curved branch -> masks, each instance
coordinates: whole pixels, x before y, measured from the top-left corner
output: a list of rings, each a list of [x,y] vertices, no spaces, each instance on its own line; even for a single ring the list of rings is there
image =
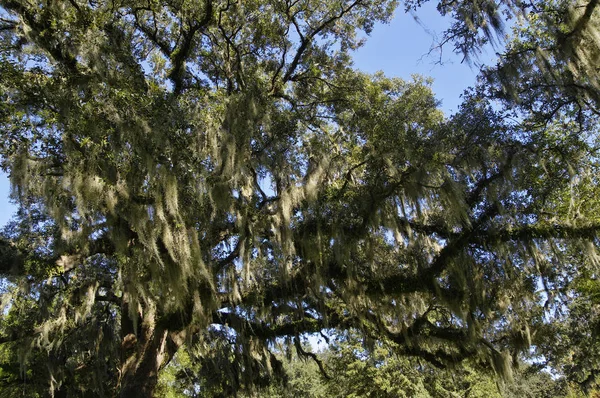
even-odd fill
[[[283,83],[285,83],[292,78],[301,60],[304,53],[314,38],[326,28],[349,13],[354,8],[361,3],[361,0],[357,0],[341,11],[338,15],[335,15],[326,20],[309,34],[305,37],[301,36],[301,43],[294,57],[283,78]]]

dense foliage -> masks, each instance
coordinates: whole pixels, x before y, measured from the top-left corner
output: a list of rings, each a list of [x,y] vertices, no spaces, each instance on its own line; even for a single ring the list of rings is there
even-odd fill
[[[283,382],[274,383],[257,395],[267,398],[307,397],[311,398],[330,397],[364,397],[457,398],[461,397],[470,398],[582,398],[586,396],[578,385],[563,378],[556,378],[534,366],[521,363],[515,368],[513,381],[509,382],[498,380],[490,369],[469,361],[448,369],[439,369],[422,360],[395,355],[395,347],[378,344],[366,349],[364,343],[355,332],[351,331],[331,338],[319,353],[323,367],[327,369],[327,373],[322,372],[317,363],[289,352],[286,359],[285,347],[275,348],[276,355],[282,359],[288,378]],[[217,372],[204,368],[205,362],[192,360],[189,350],[182,349],[161,373],[157,396],[166,398],[234,396],[229,387],[229,375],[224,372]],[[251,390],[244,389],[236,391],[239,397],[255,396]],[[598,395],[598,390],[592,390],[590,396]],[[304,351],[311,347],[303,345]]]
[[[518,361],[542,362],[587,389],[594,385],[600,357],[580,351],[596,339],[599,210],[598,193],[598,1],[441,1],[437,9],[456,20],[443,39],[471,58],[484,43],[501,36],[503,21],[509,19],[513,32],[496,66],[483,70],[479,85],[465,93],[463,106],[454,116],[444,117],[425,79],[407,81],[362,73],[352,68],[351,53],[377,23],[389,21],[398,2],[389,0],[204,0],[164,0],[70,1],[0,0],[0,119],[2,167],[10,176],[19,212],[0,239],[3,309],[0,327],[0,391],[6,396],[151,396],[157,392],[159,374],[185,344],[190,369],[202,369],[186,377],[192,387],[229,395],[266,387],[285,378],[285,368],[276,347],[281,342],[328,374],[320,356],[303,348],[301,338],[308,333],[359,333],[374,362],[380,350],[393,350],[396,360],[363,370],[357,362],[339,362],[350,371],[378,373],[368,388],[394,389],[389,374],[406,370],[407,386],[423,392],[424,375],[414,369],[444,368],[460,362],[492,371],[510,381]],[[403,7],[417,9],[424,1],[404,1]],[[594,314],[587,324],[579,321],[588,311]]]

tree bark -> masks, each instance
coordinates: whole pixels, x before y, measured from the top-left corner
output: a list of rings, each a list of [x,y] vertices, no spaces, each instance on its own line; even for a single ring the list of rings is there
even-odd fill
[[[134,324],[129,317],[128,304],[124,299],[122,310],[121,334],[122,338],[121,347],[121,377],[119,385],[119,396],[123,398],[138,398],[153,397],[158,381],[158,375],[160,370],[172,357],[180,345],[179,339],[175,342],[166,329],[156,324],[156,314],[154,308],[144,308],[138,319],[138,331],[135,330]]]

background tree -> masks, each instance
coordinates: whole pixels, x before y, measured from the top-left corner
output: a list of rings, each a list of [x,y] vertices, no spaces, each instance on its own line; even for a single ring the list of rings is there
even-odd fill
[[[466,359],[485,364],[510,379],[511,365],[544,325],[545,308],[577,274],[593,267],[599,224],[586,192],[594,192],[597,126],[595,108],[583,100],[548,114],[544,124],[531,122],[535,108],[517,102],[521,113],[515,121],[513,110],[492,107],[493,87],[509,87],[491,72],[488,84],[466,94],[462,110],[445,120],[426,82],[363,75],[351,67],[350,51],[360,45],[357,30],[370,31],[376,22],[388,21],[397,2],[391,1],[139,1],[99,2],[2,0],[0,112],[2,167],[9,172],[20,211],[18,220],[4,233],[2,271],[9,282],[5,287],[2,338],[8,351],[7,368],[16,364],[13,346],[25,347],[19,358],[25,372],[6,378],[9,387],[31,372],[53,395],[153,396],[160,372],[185,342],[196,350],[203,369],[227,369],[231,376],[226,384],[215,383],[215,393],[230,394],[266,384],[283,369],[272,349],[274,342],[284,338],[292,344],[303,334],[329,329],[358,330],[367,340],[393,343],[396,353],[419,357],[438,367]],[[440,11],[452,10],[462,30],[455,28],[457,43],[470,52],[497,22],[502,9],[517,10],[516,2],[441,2]],[[575,4],[561,3],[539,15],[570,11],[571,22],[595,20],[593,0],[580,18]],[[546,29],[549,39],[560,38],[549,19],[529,18],[527,29]],[[575,65],[586,66],[561,47],[554,52]],[[595,44],[584,38],[568,46],[576,52]],[[316,358],[294,343],[300,355]],[[544,72],[536,60],[535,73]]]
[[[271,384],[268,389],[259,391],[260,397],[389,397],[462,397],[466,398],[487,397],[584,397],[575,390],[569,387],[565,378],[553,378],[548,372],[540,372],[537,368],[522,364],[515,370],[513,382],[500,382],[490,369],[468,361],[448,369],[439,369],[422,360],[396,355],[393,346],[385,346],[379,343],[366,350],[359,334],[351,331],[343,336],[335,336],[319,353],[327,372],[327,378],[320,370],[316,362],[293,355],[288,359],[283,359],[285,349],[278,354],[282,359],[288,378],[286,382]],[[213,396],[214,392],[210,386],[214,384],[210,377],[222,377],[225,382],[230,378],[226,373],[215,372],[211,373],[202,372],[198,367],[202,361],[179,361],[181,350],[161,375],[160,384],[164,391],[176,391],[183,396]],[[239,396],[253,396],[251,392],[239,390]],[[302,345],[307,352],[310,346]]]

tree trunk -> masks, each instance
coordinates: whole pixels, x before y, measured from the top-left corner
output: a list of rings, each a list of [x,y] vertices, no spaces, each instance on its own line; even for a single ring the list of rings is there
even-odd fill
[[[119,396],[124,398],[153,397],[157,384],[159,371],[171,358],[179,347],[181,343],[176,343],[169,335],[169,331],[156,325],[156,316],[154,308],[145,308],[144,313],[139,316],[138,332],[136,333],[133,322],[129,318],[128,303],[124,300],[122,310],[121,333],[122,337],[121,350],[121,377],[119,385]]]
[[[158,380],[158,373],[163,363],[165,350],[166,332],[154,329],[147,329],[137,342],[135,351],[129,356],[123,365],[120,396],[124,398],[147,397],[153,397]]]

